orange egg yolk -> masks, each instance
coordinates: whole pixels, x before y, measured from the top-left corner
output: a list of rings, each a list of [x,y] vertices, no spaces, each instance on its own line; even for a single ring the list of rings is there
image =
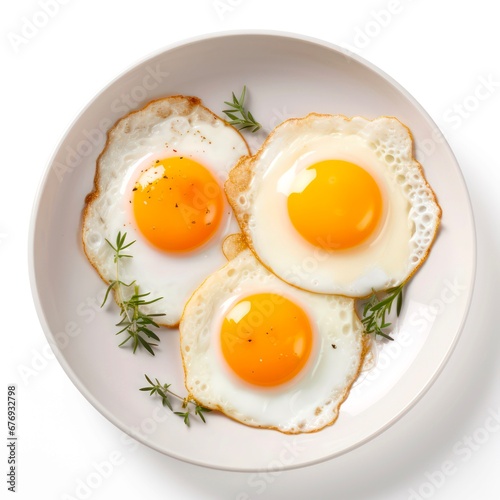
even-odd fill
[[[284,297],[270,293],[261,293],[249,296],[237,302],[225,316],[221,330],[221,344],[223,355],[230,368],[243,380],[256,386],[275,386],[291,380],[302,370],[311,353],[313,334],[310,322],[305,312],[296,304]]]
[[[224,207],[222,190],[214,177],[205,167],[193,160],[185,157],[173,157],[157,161],[151,168],[143,172],[133,188],[133,210],[137,226],[146,239],[157,248],[170,252],[184,252],[191,251],[201,246],[209,240],[217,230],[221,221]]]
[[[367,240],[377,228],[381,219],[383,208],[382,195],[379,187],[374,179],[366,170],[355,164],[340,160],[326,160],[309,166],[304,173],[306,177],[305,187],[302,191],[290,193],[287,200],[289,217],[296,230],[309,242],[315,246],[331,250],[352,248]]]

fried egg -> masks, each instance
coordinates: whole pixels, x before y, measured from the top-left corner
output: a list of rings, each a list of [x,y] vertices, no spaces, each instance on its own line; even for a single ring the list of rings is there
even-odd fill
[[[225,189],[242,231],[252,251],[263,264],[280,278],[297,287],[314,292],[359,297],[403,283],[413,274],[426,258],[439,226],[441,210],[419,164],[413,157],[412,137],[407,127],[394,118],[383,117],[370,121],[361,117],[348,118],[338,115],[311,114],[303,118],[286,120],[273,131],[255,155],[242,158],[230,173]]]
[[[85,253],[102,278],[109,283],[116,279],[116,266],[114,252],[106,240],[114,243],[119,232],[127,234],[126,242],[136,241],[127,251],[133,258],[120,259],[120,280],[127,284],[135,280],[141,293],[149,292],[151,298],[164,297],[159,301],[144,307],[145,312],[152,314],[165,314],[160,323],[173,327],[179,322],[185,302],[206,276],[224,264],[225,259],[220,247],[224,237],[234,230],[235,224],[222,187],[230,169],[242,155],[249,152],[245,141],[239,132],[202,105],[197,97],[173,96],[153,101],[143,108],[124,117],[110,130],[105,148],[98,159],[93,192],[87,196],[84,212],[82,236]],[[134,287],[124,289],[131,294]]]
[[[275,429],[285,433],[313,432],[333,423],[337,419],[339,410],[360,370],[365,351],[365,337],[361,323],[355,312],[353,299],[312,293],[289,286],[261,265],[249,249],[241,246],[237,250],[224,251],[233,258],[222,268],[208,277],[187,303],[180,325],[182,358],[185,374],[185,384],[191,398],[207,408],[219,410],[229,417],[250,426]],[[230,235],[229,246],[234,246]]]

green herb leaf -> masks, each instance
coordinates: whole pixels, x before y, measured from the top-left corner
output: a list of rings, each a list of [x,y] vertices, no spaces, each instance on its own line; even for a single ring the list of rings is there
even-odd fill
[[[190,415],[189,411],[185,412],[182,412],[174,411],[174,414],[179,415],[177,416],[183,417],[184,422],[189,428],[190,426],[190,421],[189,417]]]
[[[263,127],[261,124],[255,120],[254,116],[247,110],[246,110],[244,105],[246,94],[246,86],[244,86],[239,99],[237,99],[233,91],[232,96],[232,102],[224,101],[224,104],[230,108],[222,111],[229,119],[230,124],[242,130],[251,128],[252,133],[256,132]]]
[[[201,420],[205,423],[206,421],[204,416],[203,413],[207,413],[212,411],[212,410],[205,408],[197,404],[196,403],[195,410],[195,415],[199,416]]]
[[[172,412],[173,410],[173,409],[172,405],[169,400],[168,397],[164,397],[163,399],[162,397],[162,402],[163,406],[167,406]]]
[[[389,289],[385,291],[386,296],[380,300],[375,292],[369,297],[364,305],[362,322],[366,333],[373,333],[389,340],[395,340],[383,330],[387,329],[392,324],[386,320],[386,315],[390,314],[393,303],[396,301],[396,313],[399,318],[403,302],[403,290],[405,283],[400,285]]]
[[[123,327],[115,334],[118,335],[124,333],[128,334],[127,338],[118,345],[122,347],[132,341],[132,352],[135,353],[137,349],[141,346],[152,355],[155,355],[153,348],[158,345],[147,340],[152,339],[159,342],[160,338],[150,329],[145,326],[160,327],[151,317],[165,316],[162,314],[146,314],[140,308],[156,302],[162,299],[162,297],[150,300],[144,300],[150,293],[139,293],[139,286],[133,281],[128,284],[120,280],[120,270],[119,263],[121,259],[134,257],[129,254],[124,254],[123,251],[135,243],[135,240],[126,244],[126,239],[127,233],[118,232],[115,245],[106,239],[107,244],[114,250],[114,262],[116,265],[116,279],[109,284],[101,307],[105,305],[108,299],[110,292],[113,290],[120,309],[120,320],[115,326]],[[132,287],[134,285],[134,290],[132,295],[129,299],[125,299],[125,289]]]
[[[189,397],[183,398],[169,389],[172,384],[161,384],[157,378],[155,378],[155,383],[145,374],[145,378],[150,385],[139,389],[141,391],[149,392],[150,397],[156,394],[161,398],[162,405],[167,407],[176,415],[182,417],[186,426],[190,427],[191,421],[190,419],[191,415],[190,408],[194,407],[194,415],[199,417],[202,422],[206,423],[205,417],[204,413],[209,413],[211,410],[200,405],[196,402],[191,400]],[[181,403],[181,408],[187,411],[175,411],[169,398],[169,394],[171,396]]]

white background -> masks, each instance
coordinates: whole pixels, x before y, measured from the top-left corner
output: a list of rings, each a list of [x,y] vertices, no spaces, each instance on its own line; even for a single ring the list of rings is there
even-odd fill
[[[264,0],[208,0],[188,1],[144,0],[135,3],[116,0],[48,0],[56,11],[44,26],[23,40],[22,27],[40,13],[42,1],[26,0],[4,4],[1,25],[2,76],[1,80],[3,153],[0,234],[2,345],[2,420],[6,420],[6,386],[14,382],[18,387],[19,464],[16,498],[29,499],[109,498],[234,499],[322,498],[391,500],[427,498],[446,499],[500,499],[500,332],[496,323],[500,245],[500,166],[499,155],[500,77],[498,17],[491,1],[479,0],[466,2],[419,0],[306,1]],[[135,449],[122,445],[121,432],[100,415],[78,392],[50,352],[33,307],[27,269],[27,241],[33,198],[52,152],[75,116],[101,88],[139,59],[171,43],[199,34],[236,29],[273,29],[307,34],[349,48],[390,74],[418,100],[440,126],[456,155],[469,188],[477,226],[478,254],[476,289],[465,329],[453,355],[436,383],[418,404],[381,436],[340,458],[300,470],[266,474],[226,473],[179,462],[140,445]],[[1,445],[1,471],[7,468],[7,449]],[[6,477],[2,471],[1,496],[7,491]],[[103,461],[115,463],[104,471]],[[90,480],[91,490],[80,486]]]

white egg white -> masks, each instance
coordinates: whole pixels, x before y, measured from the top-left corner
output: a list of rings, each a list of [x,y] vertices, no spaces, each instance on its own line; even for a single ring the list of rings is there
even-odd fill
[[[339,410],[360,370],[366,347],[362,325],[354,310],[354,301],[348,298],[315,294],[291,287],[271,273],[259,263],[247,247],[222,268],[210,276],[188,301],[180,324],[181,340],[181,351],[185,373],[185,383],[191,397],[207,408],[219,410],[233,419],[250,426],[275,429],[285,433],[297,433],[317,431],[337,420]],[[312,353],[303,370],[291,381],[274,387],[255,386],[240,379],[227,365],[223,357],[220,338],[221,326],[225,315],[237,301],[255,293],[274,293],[285,297],[301,307],[307,314],[314,330],[314,339]]]
[[[260,261],[282,279],[300,288],[318,293],[337,294],[352,297],[365,297],[375,290],[383,290],[400,284],[413,274],[426,258],[437,231],[440,220],[441,210],[419,164],[413,157],[413,143],[409,130],[395,118],[383,117],[370,121],[361,117],[348,118],[338,115],[310,114],[304,118],[286,120],[272,132],[256,155],[242,158],[232,171],[225,185],[226,193],[249,245]],[[332,250],[316,247],[302,237],[293,226],[288,213],[287,200],[291,193],[301,189],[302,184],[307,183],[306,168],[318,162],[329,159],[344,160],[361,166],[376,180],[382,194],[384,210],[383,219],[373,237],[352,249]]]
[[[158,318],[161,325],[174,326],[178,324],[186,301],[206,276],[224,264],[225,260],[221,250],[221,242],[228,233],[234,232],[235,222],[228,204],[221,224],[214,236],[198,250],[181,254],[163,252],[152,246],[142,235],[135,224],[131,202],[132,188],[144,169],[153,164],[155,160],[176,156],[184,156],[195,160],[207,168],[222,185],[230,169],[243,154],[248,154],[248,148],[243,138],[236,130],[203,106],[197,97],[173,96],[153,101],[143,108],[124,117],[110,130],[105,148],[98,160],[93,193],[88,196],[84,212],[82,234],[85,253],[102,278],[108,283],[116,279],[116,266],[114,262],[113,251],[106,241],[115,242],[118,232],[127,233],[127,242],[136,241],[127,251],[134,257],[120,260],[120,278],[125,284],[135,280],[142,292],[151,292],[150,298],[163,297],[163,299],[145,308],[148,313],[165,313],[164,317]],[[125,289],[129,294],[133,289]]]

